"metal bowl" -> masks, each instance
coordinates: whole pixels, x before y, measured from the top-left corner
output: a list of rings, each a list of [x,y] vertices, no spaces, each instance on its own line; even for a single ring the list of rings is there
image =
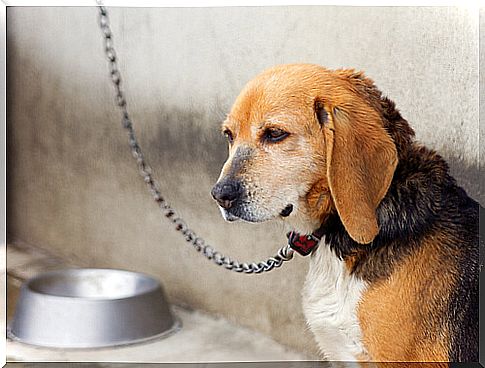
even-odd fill
[[[161,284],[155,279],[140,273],[110,269],[69,269],[45,273],[26,281],[22,287],[14,316],[9,329],[9,336],[13,339],[30,344],[49,347],[70,348],[90,348],[129,344],[167,335],[179,329],[180,323],[172,314]]]

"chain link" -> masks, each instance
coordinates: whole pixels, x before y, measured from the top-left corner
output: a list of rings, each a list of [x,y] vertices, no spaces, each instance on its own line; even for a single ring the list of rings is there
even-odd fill
[[[136,161],[140,174],[143,178],[153,198],[159,206],[162,213],[168,220],[172,222],[176,231],[180,232],[187,242],[191,244],[197,252],[201,253],[204,257],[218,265],[232,271],[249,274],[267,272],[279,267],[285,262],[293,258],[294,251],[287,245],[280,248],[276,255],[258,263],[241,263],[226,256],[217,251],[194,232],[168,203],[161,194],[159,184],[153,176],[151,167],[147,163],[137,140],[133,124],[127,109],[127,102],[122,87],[122,80],[118,65],[117,55],[114,48],[112,31],[111,30],[107,9],[103,6],[99,6],[99,23],[104,39],[104,49],[108,62],[110,75],[115,91],[115,101],[122,114],[122,126],[127,130],[132,155]]]

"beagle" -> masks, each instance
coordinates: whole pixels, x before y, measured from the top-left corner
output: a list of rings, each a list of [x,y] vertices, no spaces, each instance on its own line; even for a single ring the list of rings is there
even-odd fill
[[[247,84],[237,98],[222,128],[229,143],[229,155],[212,193],[226,221],[242,220],[254,223],[280,218],[295,232],[291,236],[294,245],[308,233],[313,241],[303,254],[310,253],[310,264],[302,295],[304,314],[324,358],[339,361],[442,361],[478,361],[478,320],[479,216],[483,209],[458,186],[448,172],[447,163],[435,152],[413,141],[414,132],[389,99],[384,97],[369,78],[353,70],[331,70],[312,64],[280,65],[265,71]]]

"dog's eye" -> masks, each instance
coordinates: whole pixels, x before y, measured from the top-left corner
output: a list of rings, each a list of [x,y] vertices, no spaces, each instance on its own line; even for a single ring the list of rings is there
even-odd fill
[[[263,138],[265,141],[272,142],[277,142],[281,141],[290,135],[289,134],[289,133],[283,130],[275,128],[269,128],[264,131]]]
[[[225,136],[230,144],[232,144],[234,140],[234,139],[233,135],[231,131],[226,129],[226,130],[223,131],[224,136]]]

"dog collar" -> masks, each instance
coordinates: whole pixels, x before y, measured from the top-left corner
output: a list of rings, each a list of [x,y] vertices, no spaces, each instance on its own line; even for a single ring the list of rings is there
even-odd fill
[[[321,226],[320,228],[313,232],[314,233],[302,235],[294,231],[287,233],[288,241],[289,246],[294,250],[300,254],[300,255],[305,256],[309,255],[313,250],[319,243],[323,235],[323,230]]]

